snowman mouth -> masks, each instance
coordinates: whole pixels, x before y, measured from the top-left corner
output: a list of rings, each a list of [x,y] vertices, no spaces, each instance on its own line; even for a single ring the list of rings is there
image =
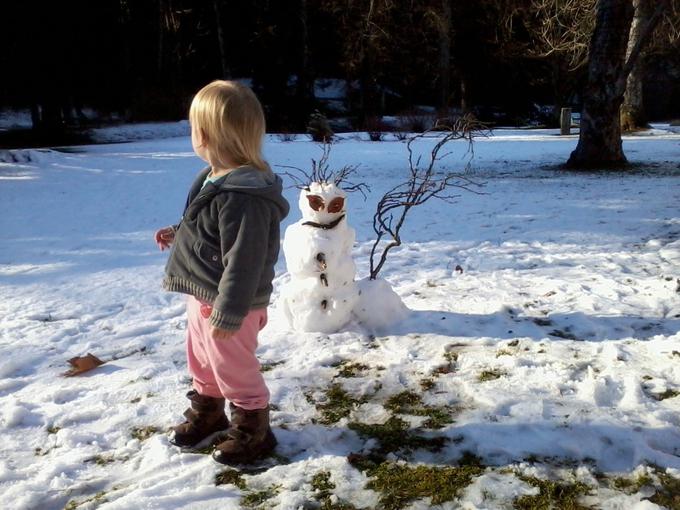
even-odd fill
[[[326,224],[322,224],[310,221],[304,222],[303,225],[322,229],[327,230],[335,228],[345,217],[344,213],[337,219],[330,223]]]

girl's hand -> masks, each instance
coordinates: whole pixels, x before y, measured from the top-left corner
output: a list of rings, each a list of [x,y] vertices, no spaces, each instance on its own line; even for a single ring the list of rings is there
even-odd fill
[[[232,336],[234,332],[229,330],[225,330],[212,326],[211,325],[210,332],[211,336],[213,340],[218,341],[225,341],[229,340]]]
[[[155,241],[161,251],[170,247],[174,240],[175,236],[175,231],[173,227],[165,227],[157,231],[154,236]]]

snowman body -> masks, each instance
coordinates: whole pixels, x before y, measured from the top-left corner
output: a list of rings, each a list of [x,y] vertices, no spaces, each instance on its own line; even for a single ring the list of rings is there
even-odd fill
[[[354,281],[356,269],[351,252],[355,239],[355,231],[347,224],[345,192],[333,183],[313,182],[300,193],[299,207],[302,213],[302,219],[287,228],[284,236],[283,249],[290,280],[282,289],[283,311],[291,327],[299,331],[315,331],[329,333],[339,330],[352,318],[352,311],[358,299],[358,290]]]

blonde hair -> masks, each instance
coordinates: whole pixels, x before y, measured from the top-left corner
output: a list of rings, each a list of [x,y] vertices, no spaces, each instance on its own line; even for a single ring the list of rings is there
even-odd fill
[[[235,81],[216,80],[202,88],[194,97],[190,107],[189,118],[192,125],[201,130],[206,138],[211,158],[211,163],[226,169],[230,163],[240,165],[251,165],[260,170],[265,170],[269,167],[262,155],[262,143],[265,132],[265,121],[263,109],[257,97],[250,88]]]

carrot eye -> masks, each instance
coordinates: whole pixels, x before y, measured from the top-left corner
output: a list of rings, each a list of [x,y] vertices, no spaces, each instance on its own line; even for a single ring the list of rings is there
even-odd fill
[[[335,197],[330,203],[328,207],[328,212],[331,213],[336,213],[342,211],[344,207],[344,198],[342,197]]]
[[[317,211],[323,210],[325,205],[323,200],[320,196],[314,195],[307,195],[307,198],[310,206],[312,210]]]

